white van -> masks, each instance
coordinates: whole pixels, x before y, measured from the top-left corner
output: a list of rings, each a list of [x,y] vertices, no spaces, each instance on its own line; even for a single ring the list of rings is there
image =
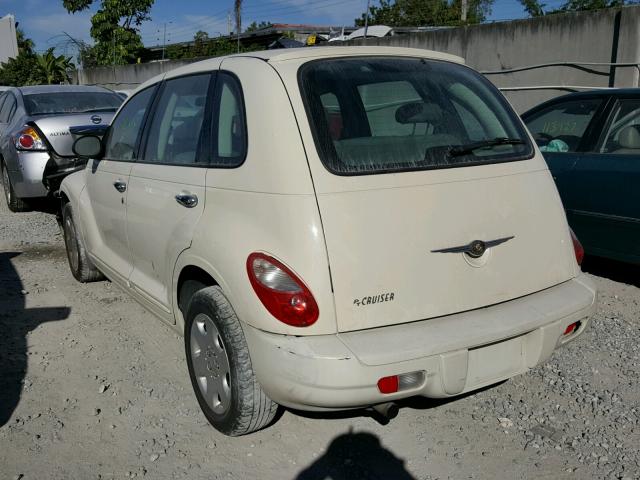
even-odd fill
[[[380,411],[406,396],[450,397],[518,375],[548,359],[554,350],[584,332],[596,298],[596,290],[579,268],[580,245],[571,235],[554,183],[543,159],[519,118],[495,87],[456,57],[424,50],[372,47],[327,47],[251,53],[204,61],[171,71],[142,85],[123,105],[103,140],[89,136],[76,140],[75,153],[90,160],[86,169],[65,179],[61,188],[64,232],[71,270],[79,281],[98,280],[103,274],[184,335],[188,369],[199,404],[213,426],[228,435],[243,435],[270,424],[279,405],[305,410],[333,410],[375,406]]]

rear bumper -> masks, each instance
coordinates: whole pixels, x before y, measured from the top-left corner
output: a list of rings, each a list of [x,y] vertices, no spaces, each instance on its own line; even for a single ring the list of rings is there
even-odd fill
[[[48,152],[40,151],[31,152],[21,151],[17,153],[17,163],[18,169],[9,173],[15,194],[19,198],[28,198],[45,197],[48,195],[48,191],[43,183],[43,174],[48,161],[50,160],[50,156]]]
[[[449,397],[486,386],[522,373],[547,360],[555,349],[578,337],[584,330],[595,307],[596,289],[584,274],[575,279],[531,295],[487,308],[414,323],[332,335],[297,337],[266,333],[246,325],[245,335],[249,344],[253,367],[264,390],[275,401],[286,406],[307,410],[349,409],[377,404],[417,395],[435,398]],[[406,390],[391,394],[380,394],[376,384],[381,377],[423,371],[424,381]],[[574,334],[564,336],[565,327],[577,321],[582,323]]]

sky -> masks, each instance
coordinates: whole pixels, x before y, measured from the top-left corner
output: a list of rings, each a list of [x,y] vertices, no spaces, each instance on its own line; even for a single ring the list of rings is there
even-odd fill
[[[234,0],[156,0],[151,12],[151,21],[143,23],[140,28],[142,39],[146,46],[162,44],[165,30],[168,43],[191,40],[196,30],[205,30],[211,37],[228,33],[228,14],[232,9]],[[69,44],[67,34],[75,38],[90,42],[90,18],[100,1],[91,10],[72,15],[68,14],[62,5],[62,0],[0,0],[0,15],[13,14],[28,37],[35,41],[37,51],[44,51],[50,47],[56,47],[57,52],[71,54],[76,53]],[[362,14],[366,7],[367,0],[244,0],[242,21],[244,27],[254,21],[268,21],[274,23],[299,23],[320,25],[347,26],[353,25],[354,19]],[[493,11],[489,19],[496,21],[508,19],[523,18],[525,14],[518,0],[494,0]],[[554,4],[561,0],[549,0]]]

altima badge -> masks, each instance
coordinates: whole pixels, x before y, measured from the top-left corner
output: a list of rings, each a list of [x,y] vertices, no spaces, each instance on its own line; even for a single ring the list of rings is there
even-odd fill
[[[474,240],[467,245],[445,248],[441,249],[431,250],[432,253],[464,253],[473,258],[478,258],[485,254],[486,249],[502,244],[516,237],[514,236],[510,236],[488,241]]]

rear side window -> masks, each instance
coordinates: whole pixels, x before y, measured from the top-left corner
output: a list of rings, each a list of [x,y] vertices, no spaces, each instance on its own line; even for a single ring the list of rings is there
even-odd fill
[[[571,152],[576,151],[588,126],[592,120],[602,101],[598,99],[577,99],[555,104],[538,111],[525,119],[526,124],[539,146],[543,148],[549,146],[549,150]]]
[[[221,72],[218,76],[213,113],[213,120],[212,125],[214,157],[210,162],[212,166],[228,168],[237,167],[243,163],[247,152],[247,135],[245,113],[242,91],[238,80],[234,76],[227,73]]]
[[[105,147],[105,158],[114,160],[125,161],[131,161],[136,158],[137,144],[145,116],[156,87],[150,87],[133,96],[123,107],[114,120],[111,125]]]
[[[196,164],[202,129],[206,102],[211,76],[210,74],[188,76],[170,80],[165,83],[154,113],[143,158],[145,162],[180,165],[191,165]]]
[[[519,120],[504,99],[488,81],[467,67],[447,62],[408,58],[372,57],[322,60],[305,64],[299,71],[299,83],[318,152],[325,166],[334,173],[348,175],[465,166],[526,159],[533,155],[533,149]]]
[[[0,123],[8,123],[10,120],[12,115],[15,111],[17,104],[15,97],[11,94],[7,94],[3,105],[0,110]]]

